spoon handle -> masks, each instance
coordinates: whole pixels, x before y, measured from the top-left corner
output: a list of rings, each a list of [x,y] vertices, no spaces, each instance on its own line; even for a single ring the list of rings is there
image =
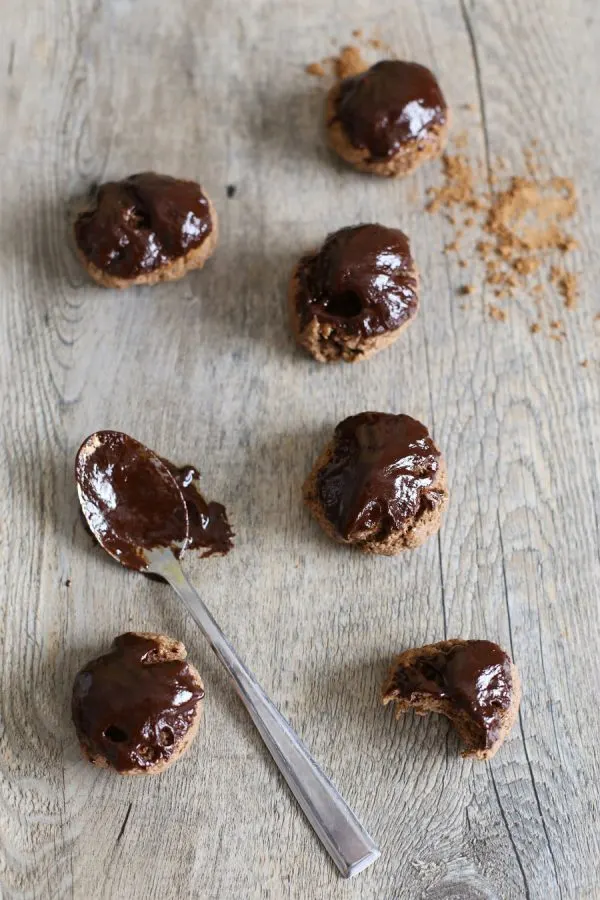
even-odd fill
[[[376,860],[380,854],[379,849],[334,786],[321,770],[293,729],[267,696],[252,674],[237,655],[170,551],[161,551],[160,562],[156,557],[152,561],[151,570],[165,578],[177,593],[211,645],[214,651],[235,682],[237,691],[270,752],[314,830],[344,877],[350,877],[360,872]]]

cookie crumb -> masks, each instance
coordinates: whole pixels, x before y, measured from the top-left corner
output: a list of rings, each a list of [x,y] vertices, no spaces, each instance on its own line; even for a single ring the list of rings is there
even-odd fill
[[[589,364],[589,360],[585,359],[580,362],[580,366],[586,368],[587,368]]]
[[[354,29],[352,32],[353,37],[357,38],[358,39],[362,37],[363,35],[363,30],[361,29]]]
[[[541,328],[540,324],[536,322],[537,323],[532,323],[530,326],[530,332],[533,334],[540,332]]]
[[[235,195],[237,191],[237,186],[233,184],[229,184],[226,188],[226,193],[228,198],[233,198]]]
[[[464,284],[459,289],[459,294],[464,295],[470,295],[474,293],[475,289],[474,285],[470,284]]]
[[[317,77],[324,77],[326,73],[324,66],[321,62],[313,62],[305,66],[305,72],[310,75]]]
[[[550,280],[556,287],[559,293],[563,299],[565,308],[570,309],[576,309],[578,301],[578,289],[577,276],[573,273],[567,272],[556,266],[552,266],[550,274]]]
[[[368,68],[368,64],[364,59],[359,48],[352,45],[342,47],[338,57],[334,58],[335,75],[341,80],[359,74]]]
[[[502,309],[494,305],[490,304],[488,310],[490,317],[496,321],[505,322],[507,318],[506,312]]]
[[[563,299],[565,308],[574,309],[578,302],[577,276],[557,266],[550,267],[550,255],[557,252],[568,253],[577,247],[577,242],[566,229],[566,223],[577,213],[577,199],[573,179],[556,176],[543,179],[539,174],[540,168],[532,144],[523,151],[525,175],[501,175],[501,183],[497,173],[507,168],[503,158],[494,159],[494,171],[487,173],[484,166],[474,164],[466,152],[447,153],[442,156],[442,183],[428,190],[425,207],[428,212],[442,214],[453,228],[453,237],[443,245],[445,253],[458,249],[458,237],[464,247],[461,255],[465,256],[472,247],[485,267],[484,284],[493,288],[494,297],[514,297],[523,292],[529,294],[537,306],[544,289],[542,284],[531,285],[532,276],[537,275],[536,281],[547,281],[553,284]],[[463,133],[453,143],[460,152],[467,144]],[[506,320],[490,310],[490,315],[500,321]],[[542,314],[538,307],[537,315],[541,320]]]
[[[472,170],[465,157],[460,154],[455,155],[443,154],[442,159],[442,168],[445,181],[440,188],[432,188],[430,194],[431,198],[426,207],[427,211],[431,213],[437,212],[443,208],[447,209],[459,205],[468,206],[477,202],[474,190]]]

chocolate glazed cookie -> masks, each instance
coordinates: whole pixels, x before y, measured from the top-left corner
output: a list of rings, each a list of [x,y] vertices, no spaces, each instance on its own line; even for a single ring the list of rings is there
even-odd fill
[[[442,514],[448,499],[445,467],[441,454],[424,425],[409,416],[372,412],[365,412],[343,420],[336,428],[333,438],[319,457],[304,486],[304,501],[326,533],[339,542],[355,546],[363,552],[385,555],[393,555],[419,546],[440,528]]]
[[[449,123],[449,110],[436,78],[430,70],[420,64],[396,60],[383,60],[361,73],[345,79],[331,89],[327,104],[327,120],[328,138],[332,149],[358,170],[382,176],[405,176],[424,162],[441,154],[446,142]]]
[[[199,673],[186,659],[186,650],[182,644],[163,635],[130,632],[116,638],[109,652],[89,662],[76,676],[72,696],[72,716],[83,753],[95,766],[111,768],[124,775],[158,774],[177,760],[189,746],[197,732],[201,718],[204,689]]]
[[[118,182],[109,182],[98,187],[90,206],[78,214],[74,225],[75,239],[81,261],[92,278],[101,286],[123,288],[138,284],[152,285],[161,281],[179,279],[192,269],[201,268],[216,247],[218,232],[216,212],[211,202],[197,183],[149,172],[130,176]]]
[[[402,231],[377,224],[364,224],[342,229],[329,235],[321,248],[302,257],[292,275],[288,295],[291,323],[297,342],[320,362],[361,360],[395,341],[418,312],[418,273],[411,254],[408,238]]]
[[[462,756],[488,760],[496,753],[515,722],[518,713],[521,691],[518,670],[508,655],[495,643],[485,640],[452,639],[405,651],[395,660],[383,688],[383,704],[393,703],[398,717],[412,707],[419,715],[433,712],[445,715],[451,720],[467,747]]]

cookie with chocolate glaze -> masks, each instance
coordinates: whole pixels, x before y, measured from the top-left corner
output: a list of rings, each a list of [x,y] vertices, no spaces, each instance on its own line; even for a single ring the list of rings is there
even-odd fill
[[[342,80],[331,89],[328,96],[326,115],[329,144],[336,153],[358,170],[382,176],[395,177],[408,175],[424,162],[440,155],[446,144],[450,118],[449,109],[436,78],[430,70],[420,64],[398,60],[383,60],[358,74]]]
[[[327,237],[322,247],[303,256],[293,271],[288,293],[288,299],[292,328],[298,343],[320,362],[344,361],[353,362],[364,359],[395,341],[416,315],[418,308],[418,273],[411,253],[408,239],[402,231],[377,224],[364,224],[343,228]]]
[[[114,288],[124,288],[140,284],[150,285],[183,277],[188,271],[202,267],[215,248],[218,236],[217,215],[212,203],[197,183],[151,172],[134,174],[118,182],[108,182],[98,187],[89,206],[79,213],[74,224],[75,240],[78,254],[89,275],[101,286]]]
[[[408,650],[397,657],[383,687],[382,704],[394,703],[397,717],[412,708],[419,716],[432,712],[444,715],[450,719],[466,746],[463,757],[488,760],[496,753],[515,722],[520,704],[521,691],[519,675],[516,667],[506,652],[492,641],[452,639]]]
[[[339,542],[356,547],[363,552],[390,556],[419,546],[440,528],[442,513],[448,501],[446,470],[442,455],[423,424],[409,416],[374,412],[366,412],[344,419],[335,429],[333,438],[317,460],[304,485],[304,501],[326,533]]]
[[[116,638],[110,651],[85,665],[75,677],[72,698],[72,717],[83,754],[94,765],[115,770],[122,775],[145,775],[158,774],[174,763],[187,749],[197,733],[201,718],[204,689],[199,673],[186,659],[186,651],[183,644],[166,636],[152,633],[130,632]]]

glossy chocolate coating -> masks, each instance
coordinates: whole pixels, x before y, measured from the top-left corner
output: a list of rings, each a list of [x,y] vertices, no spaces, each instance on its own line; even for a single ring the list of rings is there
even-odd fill
[[[335,106],[335,119],[340,122],[350,142],[357,148],[368,150],[373,161],[380,161],[391,158],[407,143],[416,142],[425,137],[432,126],[443,126],[447,120],[447,105],[434,75],[430,70],[419,64],[395,60],[383,60],[364,72],[346,79],[341,83]]]
[[[344,540],[362,539],[380,541],[401,530],[425,510],[435,508],[441,501],[441,493],[433,486],[438,474],[440,454],[424,425],[409,416],[372,412],[365,412],[343,420],[335,429],[331,458],[319,471],[316,479],[317,495],[326,516]]]
[[[233,533],[228,521],[225,506],[215,501],[206,501],[200,491],[200,472],[194,467],[190,465],[178,466],[163,458],[162,461],[172,474],[180,489],[187,508],[189,524],[189,543],[185,549],[197,548],[206,550],[201,555],[205,557],[215,554],[226,554],[232,547]]]
[[[76,676],[72,696],[72,717],[80,738],[91,754],[104,756],[116,770],[147,769],[160,761],[168,761],[194,720],[199,702],[204,694],[185,661],[161,661],[157,654],[158,648],[156,641],[130,632],[116,638],[110,652],[88,663]]]
[[[408,240],[402,231],[375,224],[368,224],[344,228],[328,236],[320,250],[301,259],[297,272],[296,308],[303,328],[315,317],[319,322],[333,325],[341,334],[369,336],[383,334],[396,329],[415,314],[418,304],[417,279]]]
[[[90,527],[104,548],[124,565],[136,569],[144,569],[147,564],[144,551],[160,547],[171,547],[178,556],[187,543],[189,531],[188,518],[180,489],[159,457],[139,442],[120,432],[104,431],[87,439],[78,453],[76,464],[76,474],[82,511]]]
[[[412,694],[425,694],[449,701],[468,715],[482,732],[482,749],[487,749],[498,739],[502,722],[501,716],[511,705],[513,694],[511,663],[507,655],[497,644],[483,640],[473,640],[453,644],[446,648],[443,643],[436,654],[425,654],[420,658],[414,658],[410,665],[399,665],[393,676],[393,686],[387,694],[410,700]]]
[[[104,431],[92,436],[85,441],[77,456],[76,474],[82,511],[91,529],[105,549],[127,567],[142,570],[147,566],[146,551],[161,547],[170,547],[178,558],[189,546],[206,548],[207,553],[224,553],[231,549],[231,532],[224,507],[220,504],[206,502],[198,490],[199,473],[191,466],[179,467],[157,456],[141,443],[120,432]]]
[[[79,214],[75,224],[75,235],[78,246],[88,261],[102,271],[114,276],[126,279],[149,273],[184,255],[201,244],[213,229],[208,200],[197,183],[147,172],[130,176],[122,181],[105,183],[97,189],[94,208]]]

